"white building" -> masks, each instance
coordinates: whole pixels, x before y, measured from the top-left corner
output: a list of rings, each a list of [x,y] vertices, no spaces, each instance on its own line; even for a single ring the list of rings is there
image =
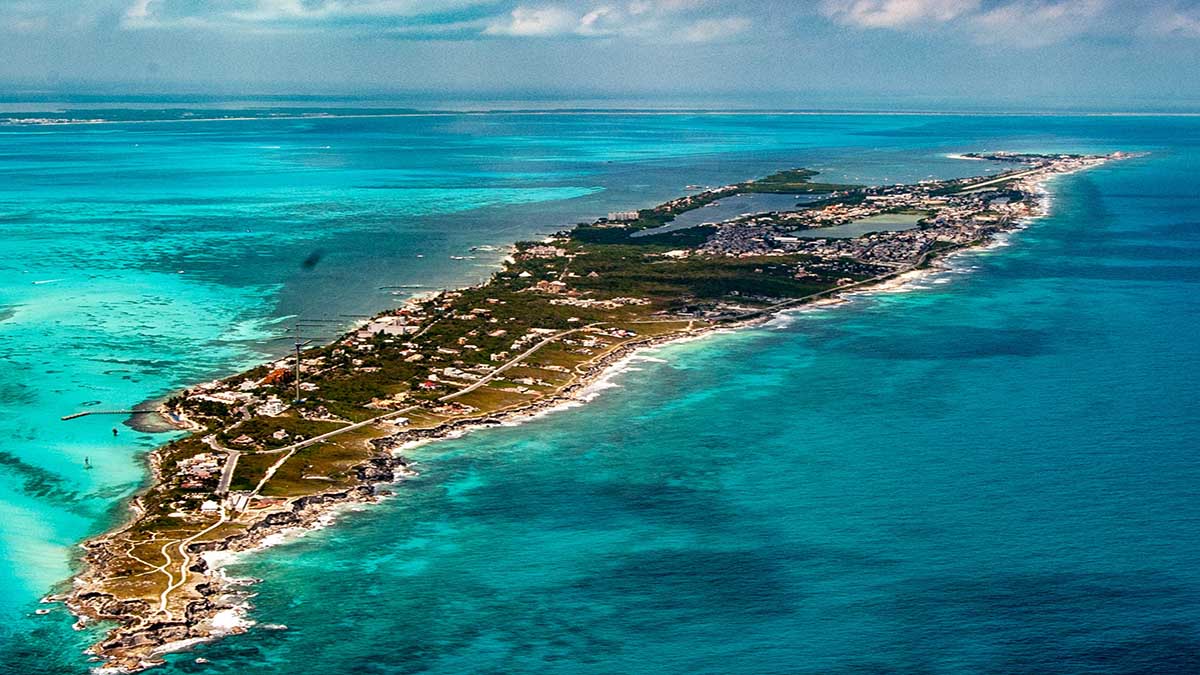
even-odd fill
[[[607,220],[614,222],[626,222],[638,220],[640,216],[638,211],[617,211],[608,213]]]

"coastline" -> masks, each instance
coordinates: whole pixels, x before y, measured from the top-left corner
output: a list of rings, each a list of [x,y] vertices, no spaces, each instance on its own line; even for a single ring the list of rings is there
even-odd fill
[[[380,452],[372,461],[372,469],[360,474],[360,483],[351,489],[326,492],[292,500],[290,510],[274,512],[250,526],[243,535],[190,543],[188,547],[201,553],[192,570],[205,580],[196,586],[205,601],[188,607],[186,620],[190,623],[211,625],[208,635],[164,642],[150,652],[152,659],[214,639],[243,632],[255,624],[247,618],[250,597],[245,589],[258,580],[230,578],[225,571],[245,554],[269,548],[331,525],[346,511],[359,504],[370,504],[394,495],[379,489],[416,475],[402,452],[492,426],[515,426],[549,414],[583,405],[611,386],[613,377],[628,371],[634,361],[661,347],[766,324],[788,313],[837,306],[858,295],[900,292],[928,276],[945,272],[954,258],[996,247],[999,240],[1049,215],[1052,202],[1046,184],[1053,175],[1041,177],[1034,185],[1039,195],[1037,212],[1009,224],[997,235],[978,243],[930,255],[913,268],[818,294],[814,299],[798,299],[799,305],[770,307],[742,319],[662,334],[624,343],[586,363],[569,384],[549,396],[496,412],[453,420],[429,429],[401,431],[370,441]],[[86,585],[87,570],[76,578],[74,591],[69,598],[62,598],[77,616],[90,616],[80,592]],[[137,496],[130,505],[136,515],[120,527],[85,543],[85,548],[95,551],[134,524],[139,509]],[[164,479],[157,449],[146,456],[152,484]],[[157,664],[154,660],[115,666],[106,672],[132,672]],[[132,608],[114,607],[113,617]]]
[[[611,380],[630,371],[633,364],[655,350],[766,325],[784,315],[832,308],[845,304],[855,297],[907,291],[910,286],[924,279],[948,271],[949,258],[994,249],[993,243],[955,251],[929,269],[912,270],[875,286],[846,292],[796,308],[784,309],[736,324],[702,329],[692,333],[651,339],[645,344],[620,348],[601,359],[573,389],[551,399],[485,419],[464,421],[422,438],[408,441],[394,448],[395,455],[439,442],[461,438],[469,434],[497,426],[516,427],[543,417],[583,406],[599,397],[604,390],[621,386]],[[236,603],[225,607],[216,614],[231,613],[235,619],[228,630],[203,638],[182,641],[173,648],[160,650],[162,654],[183,651],[199,644],[244,632],[259,623],[249,618],[252,595],[245,590],[263,580],[253,578],[229,576],[228,567],[241,564],[246,556],[292,542],[307,535],[334,525],[347,511],[398,496],[393,491],[369,495],[330,495],[331,499],[306,508],[299,522],[268,529],[261,537],[249,543],[239,540],[234,546],[206,550],[202,555],[209,572],[220,580],[219,594],[236,596]],[[394,480],[372,484],[373,487],[398,485],[420,473],[410,470]],[[1039,215],[1029,220],[1035,221],[1045,216]]]

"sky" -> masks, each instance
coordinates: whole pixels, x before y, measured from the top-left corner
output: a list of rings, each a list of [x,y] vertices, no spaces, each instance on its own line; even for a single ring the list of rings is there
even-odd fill
[[[446,97],[678,101],[781,108],[991,106],[1036,109],[1200,110],[1200,0],[407,0],[0,0],[0,96],[12,99],[39,92],[379,95],[421,91]]]

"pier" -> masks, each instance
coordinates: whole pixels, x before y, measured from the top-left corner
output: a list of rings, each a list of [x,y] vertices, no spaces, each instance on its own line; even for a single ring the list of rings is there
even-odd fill
[[[66,421],[91,415],[119,415],[142,414],[150,414],[158,411],[154,409],[133,409],[129,410],[110,410],[84,411],[62,416],[60,420]]]

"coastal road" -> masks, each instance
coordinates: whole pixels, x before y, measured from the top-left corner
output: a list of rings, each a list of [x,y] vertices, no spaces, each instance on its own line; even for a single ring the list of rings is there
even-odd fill
[[[223,469],[215,494],[219,495],[223,495],[227,493],[238,462],[240,457],[241,452],[230,448],[225,447],[219,444],[215,435],[207,435],[201,440],[215,451],[226,453],[228,457]]]
[[[420,409],[421,405],[414,405],[349,425],[279,449],[283,454],[278,461],[268,468],[250,495],[258,495],[273,476],[298,450],[326,441],[348,432],[375,424]],[[924,263],[928,256],[928,251],[909,266],[861,281],[782,302],[760,310],[755,310],[734,316],[729,320],[743,320],[770,313],[814,299],[870,284],[908,272]],[[600,324],[594,323],[553,334],[499,367],[473,384],[439,398],[440,402],[450,401],[467,394],[487,384],[505,371],[511,369],[542,348],[568,335],[584,331]],[[236,462],[231,458],[228,468],[228,478],[232,479],[233,469],[229,467]],[[221,489],[227,489],[229,482],[222,474]]]
[[[280,449],[285,454],[268,469],[251,494],[258,495],[266,484],[283,465],[299,450],[317,443],[323,442],[350,431],[361,428],[420,409],[421,405],[414,405],[340,428]],[[567,335],[595,327],[596,323],[560,332],[548,337],[471,385],[436,400],[444,402],[466,394],[486,384],[502,372],[514,366],[546,345]]]
[[[279,468],[299,450],[330,439],[342,434],[368,426],[403,414],[411,411],[419,406],[414,405],[406,408],[381,415],[331,431],[279,449],[284,454],[276,463],[269,467],[251,494],[256,496]]]
[[[476,382],[456,392],[440,397],[438,401],[448,401],[471,392],[489,382],[501,373],[517,365],[526,358],[539,350],[546,345],[570,334],[578,332],[594,327],[600,324],[593,323],[579,328],[567,330],[553,335],[543,340],[534,346],[493,371]]]
[[[1025,177],[1043,171],[1045,167],[1041,167],[1030,170],[1006,175],[980,183],[973,184],[966,186],[966,190],[973,190],[997,183],[1004,182]]]
[[[274,475],[298,450],[333,438],[344,433],[371,425],[419,409],[420,405],[414,405],[334,430],[280,449],[285,454],[267,470],[251,494],[257,496]],[[868,279],[785,301],[760,310],[755,310],[737,315],[728,320],[743,320],[770,313],[825,296],[881,281],[907,272],[924,264],[928,256],[928,251],[909,266]],[[553,334],[469,386],[438,398],[440,402],[450,401],[467,394],[487,384],[503,372],[516,366],[543,347],[568,335],[587,330],[601,324],[594,323]]]

